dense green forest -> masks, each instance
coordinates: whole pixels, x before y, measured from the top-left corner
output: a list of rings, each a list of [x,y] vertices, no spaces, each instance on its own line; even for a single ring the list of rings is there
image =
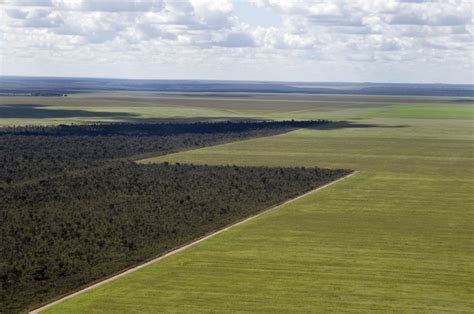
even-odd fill
[[[258,136],[267,136],[286,132],[294,128],[319,126],[330,122],[320,121],[245,122],[197,123],[178,123],[128,124],[130,123],[62,126],[48,127],[34,126],[30,127],[0,128],[0,185],[40,178],[58,174],[70,170],[85,169],[102,164],[106,161],[151,153],[155,155],[165,154],[177,151],[211,145]]]
[[[344,170],[269,168],[256,168],[179,165],[140,165],[128,162],[90,170],[86,174],[61,176],[31,184],[11,185],[1,190],[0,246],[0,279],[2,283],[0,301],[9,310],[15,310],[44,301],[156,255],[183,243],[279,202],[333,180],[348,172]]]
[[[176,123],[108,123],[77,125],[39,126],[30,126],[10,127],[0,128],[0,135],[4,134],[25,135],[50,135],[54,136],[89,135],[137,135],[144,136],[159,135],[163,136],[167,135],[190,134],[220,134],[232,132],[237,132],[242,133],[257,130],[296,128],[308,128],[330,123],[328,120],[309,120],[305,121],[286,120],[282,121],[260,121],[256,122],[248,121],[205,122],[186,123],[184,122]]]
[[[219,166],[171,165],[167,164],[141,165],[125,158],[148,152],[162,153],[257,135],[286,131],[295,126],[290,123],[229,131],[229,125],[224,123],[221,130],[204,131],[210,127],[205,124],[202,130],[189,125],[175,132],[136,131],[142,126],[106,126],[107,131],[103,131],[104,126],[85,126],[80,128],[88,135],[60,131],[70,127],[22,129],[3,129],[0,136],[1,163],[0,208],[0,307],[4,312],[18,312],[47,301],[130,266],[141,262],[259,211],[347,174],[348,170]]]

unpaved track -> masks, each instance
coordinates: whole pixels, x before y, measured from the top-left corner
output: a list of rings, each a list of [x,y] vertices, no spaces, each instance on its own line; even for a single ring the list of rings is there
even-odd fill
[[[310,191],[260,212],[253,216],[244,219],[222,229],[177,248],[161,256],[129,269],[123,272],[103,280],[76,292],[73,293],[29,312],[31,314],[37,314],[51,307],[76,296],[101,286],[128,274],[136,271],[140,269],[183,251],[193,246],[225,231],[232,228],[254,219],[271,211],[286,205],[297,200],[305,197],[315,192],[325,188],[350,177],[358,173],[360,171],[355,171],[351,173],[327,184],[316,188]]]

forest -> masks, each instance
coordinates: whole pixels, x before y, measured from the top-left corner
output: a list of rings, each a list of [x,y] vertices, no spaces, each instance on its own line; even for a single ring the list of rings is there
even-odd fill
[[[0,135],[5,135],[9,134],[18,135],[38,135],[69,136],[74,135],[81,136],[114,135],[145,136],[158,135],[162,136],[169,135],[175,135],[188,133],[195,134],[219,134],[236,132],[243,133],[258,130],[271,130],[293,128],[305,128],[317,126],[332,122],[327,120],[306,120],[301,121],[291,120],[285,120],[283,121],[236,121],[214,122],[196,122],[188,123],[184,122],[174,123],[110,123],[63,125],[53,126],[24,126],[0,128]]]
[[[34,126],[28,127],[16,127],[0,128],[0,182],[0,186],[21,181],[48,177],[67,171],[85,169],[103,164],[107,161],[134,157],[138,158],[145,157],[147,152],[155,156],[188,149],[212,145],[259,136],[267,136],[287,132],[292,129],[303,127],[316,127],[330,122],[322,120],[310,121],[252,122],[187,123],[165,123],[133,124],[129,123],[82,125],[64,125],[49,127]]]
[[[137,126],[85,126],[76,128],[90,133],[81,136],[66,127],[4,130],[0,137],[2,153],[1,158],[3,184],[0,191],[0,305],[5,312],[18,312],[41,304],[131,266],[157,256],[171,249],[295,196],[348,174],[349,170],[340,169],[332,170],[317,168],[284,168],[158,164],[143,165],[124,158],[147,152],[162,153],[268,133],[261,130],[282,131],[292,127],[291,123],[281,128],[254,128],[241,131],[199,133],[190,131],[196,126],[185,126],[186,132],[174,134],[168,131],[156,135]]]

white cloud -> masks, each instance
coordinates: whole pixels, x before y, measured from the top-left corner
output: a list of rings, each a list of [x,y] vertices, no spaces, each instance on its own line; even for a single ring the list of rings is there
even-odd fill
[[[82,70],[84,64],[110,71],[100,76],[113,76],[122,71],[112,69],[119,67],[137,69],[133,76],[150,76],[150,69],[166,67],[168,72],[157,72],[153,77],[174,77],[173,64],[183,67],[183,71],[198,71],[185,76],[206,78],[217,73],[236,73],[246,65],[248,71],[235,78],[273,77],[277,67],[291,71],[287,78],[326,80],[315,73],[325,73],[330,78],[336,75],[329,70],[331,65],[344,81],[346,73],[360,73],[361,80],[409,80],[412,76],[396,77],[390,73],[380,74],[381,69],[396,66],[410,73],[416,69],[431,74],[441,70],[440,62],[444,62],[443,72],[452,64],[453,72],[450,81],[472,81],[473,33],[473,3],[469,0],[422,1],[406,0],[333,0],[247,0],[256,8],[273,12],[281,17],[279,25],[251,26],[235,10],[236,2],[207,0],[4,0],[0,5],[1,14],[0,31],[0,54],[2,58],[2,74],[28,73],[21,66],[44,70],[45,63],[52,65],[50,75],[64,71],[57,68],[67,60],[82,60],[81,67],[68,63],[71,75],[88,75],[87,70]],[[271,71],[266,77],[264,71]],[[378,70],[371,71],[370,66]],[[236,67],[230,72],[229,67]]]
[[[117,12],[139,12],[160,11],[163,7],[163,2],[160,0],[140,0],[128,1],[106,0],[84,0],[78,3],[78,7],[77,9],[85,11]],[[63,0],[61,5],[67,7],[68,3],[72,2],[69,0]]]
[[[51,0],[6,0],[4,1],[6,4],[10,4],[16,6],[44,6],[46,7],[53,6],[53,4]]]
[[[7,9],[6,12],[7,15],[12,18],[17,19],[24,19],[27,17],[28,13],[28,12],[18,9]]]
[[[232,32],[228,34],[227,34],[223,40],[218,41],[215,43],[217,46],[228,47],[251,47],[255,46],[255,42],[253,38],[249,33],[243,32]]]

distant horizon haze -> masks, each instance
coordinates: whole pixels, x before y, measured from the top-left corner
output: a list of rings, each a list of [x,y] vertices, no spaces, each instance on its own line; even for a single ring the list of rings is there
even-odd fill
[[[408,82],[402,81],[398,82],[380,81],[298,81],[276,80],[261,80],[239,79],[221,79],[199,78],[141,78],[119,77],[105,77],[96,76],[98,77],[88,76],[56,76],[34,75],[9,75],[0,74],[0,78],[25,78],[42,79],[40,78],[49,79],[76,79],[118,80],[141,81],[159,81],[182,82],[205,82],[228,83],[265,83],[288,84],[297,84],[301,83],[316,84],[328,84],[328,86],[337,84],[346,85],[353,84],[362,85],[366,84],[395,85],[456,85],[460,86],[464,85],[469,86],[474,86],[474,82],[470,83],[457,83],[435,82],[430,83],[422,82]]]

